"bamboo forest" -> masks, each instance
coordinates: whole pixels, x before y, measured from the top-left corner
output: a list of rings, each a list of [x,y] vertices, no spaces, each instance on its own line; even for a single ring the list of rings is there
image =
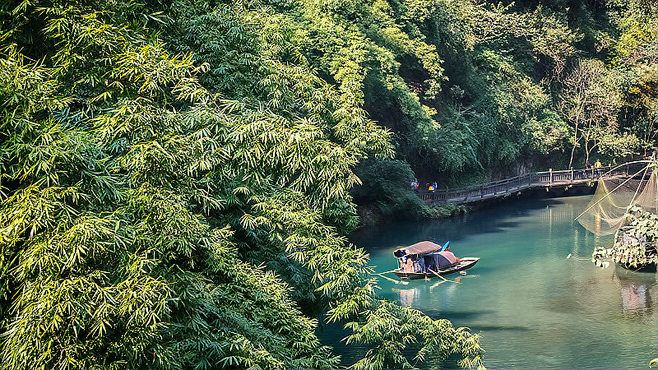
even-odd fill
[[[441,220],[478,210],[460,203],[431,204],[418,195],[420,190],[461,187],[538,171],[584,168],[597,161],[612,165],[653,152],[658,135],[658,2],[645,0],[1,0],[0,5],[0,366],[2,370],[147,369],[408,369],[449,362],[464,368],[487,368],[486,329],[476,330],[380,295],[381,278],[372,266],[370,252],[351,239],[354,232],[394,221]],[[341,328],[341,345],[363,348],[347,362],[335,343],[323,339],[317,328],[330,325]],[[646,352],[644,368],[657,353]]]

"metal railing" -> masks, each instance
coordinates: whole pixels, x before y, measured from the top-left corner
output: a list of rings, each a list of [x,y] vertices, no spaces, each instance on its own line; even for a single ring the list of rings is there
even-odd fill
[[[613,167],[608,166],[597,169],[575,169],[555,171],[534,172],[506,179],[470,186],[451,189],[424,190],[417,192],[424,201],[431,203],[467,203],[507,195],[534,187],[544,187],[561,186],[584,183],[591,181],[595,181],[600,174],[607,176],[631,176],[646,167],[646,161],[631,162]]]

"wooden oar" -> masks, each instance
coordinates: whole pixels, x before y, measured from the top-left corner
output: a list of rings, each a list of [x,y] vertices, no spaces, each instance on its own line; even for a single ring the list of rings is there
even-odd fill
[[[456,283],[458,283],[459,282],[447,279],[441,275],[434,271],[428,268],[427,270],[431,272],[445,281]]]

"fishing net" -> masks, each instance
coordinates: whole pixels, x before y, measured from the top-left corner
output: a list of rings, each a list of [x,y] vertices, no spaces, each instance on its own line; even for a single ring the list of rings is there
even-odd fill
[[[630,177],[602,176],[598,182],[596,191],[585,212],[579,216],[578,220],[583,227],[597,235],[606,235],[615,233],[625,222],[627,213],[632,206],[637,207],[646,212],[657,214],[657,187],[656,174],[648,166]]]
[[[656,248],[656,242],[658,235],[658,215],[645,211],[641,208],[637,207],[631,207],[625,218],[624,223],[619,229],[615,235],[615,239],[612,248],[597,247],[594,251],[592,255],[593,262],[599,266],[603,267],[604,259],[611,259],[615,262],[628,269],[635,270],[646,270],[655,271],[658,260],[658,251]]]

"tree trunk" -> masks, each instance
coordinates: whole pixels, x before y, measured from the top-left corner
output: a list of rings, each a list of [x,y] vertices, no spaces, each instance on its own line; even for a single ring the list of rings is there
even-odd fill
[[[578,141],[578,124],[575,125],[574,134],[574,143],[572,147],[570,158],[569,167],[567,168],[572,168],[573,164],[574,155],[575,151]]]

